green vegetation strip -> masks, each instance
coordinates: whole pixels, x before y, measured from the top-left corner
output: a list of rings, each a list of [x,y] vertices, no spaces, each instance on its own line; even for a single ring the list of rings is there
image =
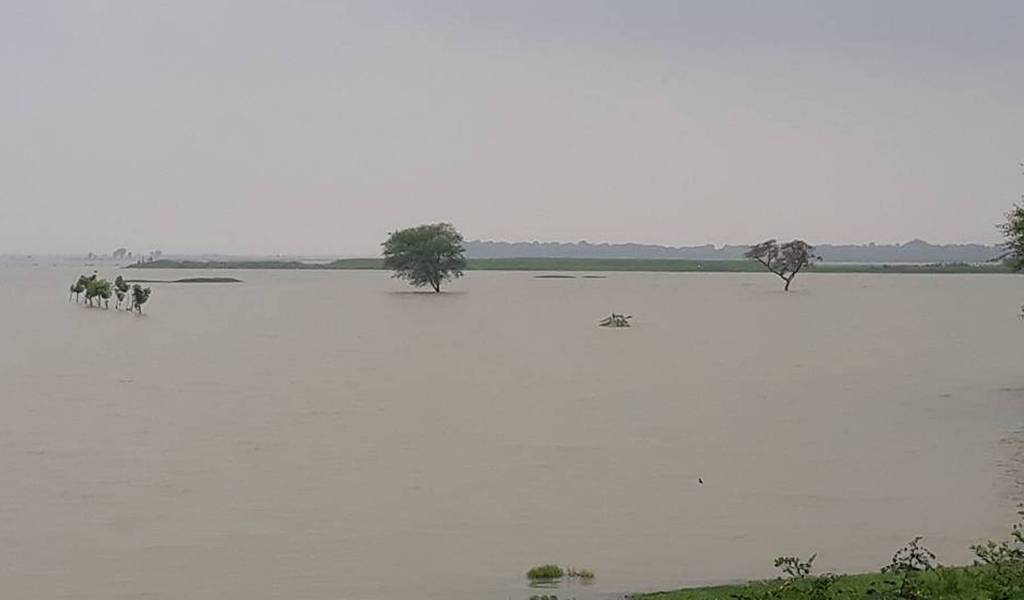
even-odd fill
[[[935,555],[923,545],[920,537],[913,539],[894,554],[890,562],[877,573],[850,575],[812,574],[815,554],[806,560],[795,557],[778,557],[774,564],[783,574],[775,579],[738,585],[695,588],[636,596],[636,600],[841,600],[866,599],[893,600],[1019,600],[1024,598],[1024,519],[1013,526],[1009,540],[991,541],[970,547],[976,558],[972,566],[949,567],[938,564]]]
[[[999,597],[1022,598],[1017,595],[1003,597],[1001,593],[1009,590],[995,580],[993,569],[987,566],[943,567],[915,574],[913,584],[900,591],[902,579],[899,575],[877,573],[840,576],[828,584],[826,589],[822,589],[819,578],[811,577],[797,581],[783,579],[745,584],[685,589],[669,592],[633,596],[634,600],[733,600],[778,598],[847,600],[877,598],[916,598],[932,600],[986,600]]]
[[[753,261],[739,260],[701,261],[664,259],[601,259],[535,258],[503,259],[469,259],[465,270],[526,271],[682,272],[763,272],[765,268]],[[158,260],[129,266],[141,269],[234,269],[339,270],[383,270],[383,259],[341,259],[325,263],[311,263],[296,261],[239,260],[229,261]],[[997,263],[980,265],[961,263],[939,264],[849,264],[830,263],[815,265],[811,272],[829,273],[970,274],[992,274],[1013,272],[1007,265]]]

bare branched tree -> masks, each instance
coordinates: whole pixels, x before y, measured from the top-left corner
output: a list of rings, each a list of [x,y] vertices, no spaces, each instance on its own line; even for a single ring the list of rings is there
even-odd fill
[[[780,245],[774,238],[753,246],[745,253],[745,257],[761,264],[769,271],[780,277],[785,283],[785,290],[789,291],[791,283],[801,271],[813,265],[820,257],[814,255],[812,246],[801,240],[794,240]]]

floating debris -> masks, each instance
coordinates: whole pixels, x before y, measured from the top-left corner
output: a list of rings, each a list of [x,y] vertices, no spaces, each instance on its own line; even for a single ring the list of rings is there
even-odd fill
[[[599,326],[606,327],[630,327],[629,321],[632,317],[631,315],[627,315],[611,313],[611,315],[599,322]]]

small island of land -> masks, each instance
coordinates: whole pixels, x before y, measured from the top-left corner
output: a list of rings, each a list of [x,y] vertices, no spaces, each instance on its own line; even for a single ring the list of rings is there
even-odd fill
[[[242,283],[243,281],[239,279],[231,277],[191,277],[172,280],[144,279],[130,279],[125,281],[132,283],[160,283],[183,284],[223,283]]]

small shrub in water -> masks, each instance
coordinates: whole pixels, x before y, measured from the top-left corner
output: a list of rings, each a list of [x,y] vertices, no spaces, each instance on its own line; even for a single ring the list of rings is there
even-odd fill
[[[566,571],[566,576],[570,578],[575,578],[583,580],[593,580],[595,577],[594,572],[587,569],[577,569],[570,566]]]
[[[529,570],[527,574],[527,577],[532,580],[545,580],[558,579],[562,578],[565,574],[564,570],[557,565],[553,565],[552,564],[535,567]]]

